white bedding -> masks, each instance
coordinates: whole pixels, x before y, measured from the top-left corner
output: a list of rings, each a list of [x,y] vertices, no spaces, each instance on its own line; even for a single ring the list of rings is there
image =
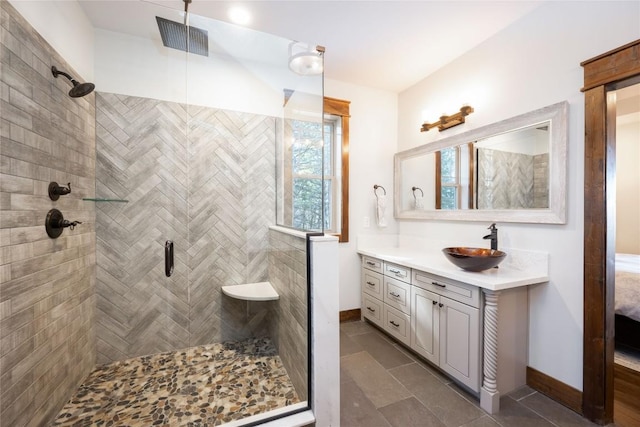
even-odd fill
[[[629,254],[616,254],[615,275],[615,313],[625,316],[640,322],[640,256]]]

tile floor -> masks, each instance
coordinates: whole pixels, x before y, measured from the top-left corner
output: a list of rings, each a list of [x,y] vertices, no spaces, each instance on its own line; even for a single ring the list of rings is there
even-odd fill
[[[153,425],[205,427],[215,426],[290,405],[299,401],[295,390],[270,338],[257,338],[239,342],[227,342],[134,358],[97,367],[88,377],[60,413],[52,426],[110,426],[147,427]]]
[[[491,416],[480,409],[478,400],[412,354],[368,323],[357,321],[340,324],[341,362],[341,427],[410,427],[414,426],[481,427],[499,426],[506,427],[551,426],[565,427],[596,426],[589,421],[554,401],[526,386],[501,399],[501,412]]]

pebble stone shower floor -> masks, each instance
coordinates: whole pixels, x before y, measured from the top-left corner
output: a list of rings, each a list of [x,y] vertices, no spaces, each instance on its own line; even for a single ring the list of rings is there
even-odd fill
[[[269,338],[260,338],[237,342],[229,342],[189,348],[184,350],[134,358],[97,367],[86,379],[77,392],[63,408],[52,425],[57,426],[137,426],[144,427],[157,425],[174,426],[215,426],[297,403],[299,399],[279,356]]]

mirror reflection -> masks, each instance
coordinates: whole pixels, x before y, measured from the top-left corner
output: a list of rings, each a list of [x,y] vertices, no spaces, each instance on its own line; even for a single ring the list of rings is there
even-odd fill
[[[396,217],[413,219],[430,218],[481,220],[477,215],[493,220],[520,222],[539,222],[564,223],[564,215],[566,144],[566,123],[567,103],[560,103],[539,110],[433,143],[396,154],[395,211]]]

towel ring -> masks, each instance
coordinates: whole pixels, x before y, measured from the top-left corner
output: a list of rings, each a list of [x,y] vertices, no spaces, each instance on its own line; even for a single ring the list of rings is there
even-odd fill
[[[373,186],[374,190],[374,195],[375,193],[376,198],[378,198],[377,189],[380,188],[383,190],[384,194],[385,195],[386,195],[386,191],[384,187],[381,186],[376,184],[376,185]]]
[[[412,187],[412,191],[413,193],[414,199],[416,198],[415,191],[418,190],[421,192],[421,196],[424,197],[424,193],[422,189],[418,187],[414,187],[416,186]]]

